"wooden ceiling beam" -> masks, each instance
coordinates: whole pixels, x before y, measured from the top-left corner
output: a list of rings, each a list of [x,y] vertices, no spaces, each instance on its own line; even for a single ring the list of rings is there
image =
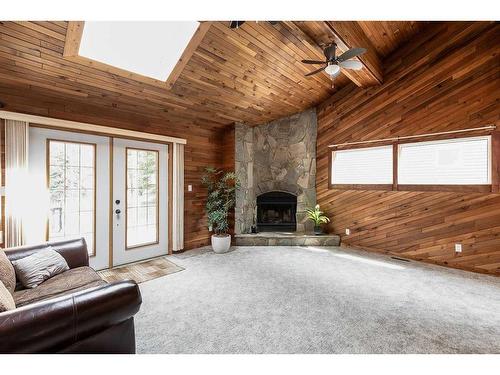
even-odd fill
[[[182,72],[192,56],[195,51],[198,47],[208,31],[212,24],[213,23],[210,21],[201,22],[191,39],[166,81],[167,87],[171,89]]]
[[[364,32],[360,25],[355,21],[325,21],[325,23],[331,32],[337,47],[343,52],[351,48],[358,47],[362,47],[367,49],[367,52],[363,55],[356,59],[360,61],[363,65],[363,72],[367,74],[367,79],[363,79],[358,86],[366,87],[375,84],[381,84],[383,81],[383,70],[382,63],[374,47],[369,39]]]
[[[83,33],[84,25],[84,21],[69,21],[68,24],[68,29],[67,27],[65,42],[63,56],[66,57],[72,57],[78,55],[79,49],[80,44]]]

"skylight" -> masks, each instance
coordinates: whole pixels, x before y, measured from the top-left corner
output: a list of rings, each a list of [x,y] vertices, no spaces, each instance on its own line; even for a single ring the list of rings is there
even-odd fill
[[[200,23],[195,21],[183,22],[91,22],[86,21],[79,49],[79,55],[88,58],[119,68],[159,80],[166,81],[187,46]]]

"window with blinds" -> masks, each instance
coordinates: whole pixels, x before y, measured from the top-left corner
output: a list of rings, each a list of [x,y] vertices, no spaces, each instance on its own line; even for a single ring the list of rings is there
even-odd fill
[[[398,184],[405,185],[484,185],[491,184],[491,166],[490,137],[486,136],[425,142],[402,144],[398,145]]]
[[[332,151],[331,176],[331,184],[393,184],[393,150],[392,146],[383,146],[381,147],[374,147]]]

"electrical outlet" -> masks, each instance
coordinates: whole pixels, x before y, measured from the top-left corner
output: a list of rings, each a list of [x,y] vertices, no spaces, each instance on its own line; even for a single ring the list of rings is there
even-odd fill
[[[350,229],[348,228],[345,229],[345,234],[348,235],[350,235]]]
[[[456,243],[455,246],[455,252],[457,253],[461,253],[462,251],[462,244],[458,243]]]
[[[192,192],[193,191],[193,187],[190,183],[188,186],[188,192]]]

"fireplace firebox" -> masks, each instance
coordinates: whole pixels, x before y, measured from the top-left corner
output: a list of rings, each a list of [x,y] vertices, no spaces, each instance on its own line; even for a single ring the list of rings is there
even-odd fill
[[[296,232],[296,221],[297,199],[295,195],[289,193],[278,191],[274,191],[262,194],[257,197],[257,230],[260,232],[278,231],[283,232]]]

